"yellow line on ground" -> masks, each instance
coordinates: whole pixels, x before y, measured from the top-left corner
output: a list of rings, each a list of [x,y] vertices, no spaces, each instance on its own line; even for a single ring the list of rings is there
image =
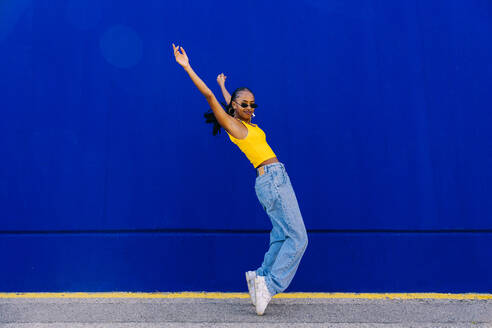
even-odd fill
[[[190,292],[168,293],[146,293],[124,292],[93,292],[95,293],[81,292],[53,293],[37,293],[0,293],[0,298],[202,298],[219,299],[242,298],[249,298],[249,293],[233,293],[211,292]],[[430,293],[281,293],[274,296],[274,298],[292,298],[315,299],[337,299],[341,298],[358,299],[453,299],[457,300],[474,299],[492,299],[492,294],[474,294],[470,293],[466,294]]]

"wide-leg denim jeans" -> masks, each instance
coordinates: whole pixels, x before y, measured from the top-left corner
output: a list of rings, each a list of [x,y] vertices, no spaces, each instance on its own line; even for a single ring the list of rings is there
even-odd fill
[[[273,227],[270,236],[270,244],[269,249],[266,253],[261,267],[256,270],[256,274],[260,276],[265,276],[266,285],[271,295],[273,295],[283,292],[290,284],[295,274],[308,243],[307,234],[298,204],[297,200],[284,164],[280,162],[264,165],[265,173],[256,177],[255,184],[255,192],[262,206],[270,218]]]

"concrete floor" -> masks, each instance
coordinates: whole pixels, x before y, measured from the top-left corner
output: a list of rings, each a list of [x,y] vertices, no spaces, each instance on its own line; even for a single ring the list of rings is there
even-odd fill
[[[299,298],[293,299],[273,298],[263,316],[257,316],[249,298],[216,299],[212,298],[157,298],[153,299],[141,298],[0,298],[0,327],[41,327],[45,328],[66,327],[134,327],[138,328],[151,327],[234,327],[354,327],[485,327],[492,328],[492,299],[467,299],[463,300],[449,299],[353,299],[349,298],[321,299]]]

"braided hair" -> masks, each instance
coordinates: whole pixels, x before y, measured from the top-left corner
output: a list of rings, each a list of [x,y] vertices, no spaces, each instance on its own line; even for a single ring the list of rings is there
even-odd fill
[[[213,134],[214,136],[221,133],[221,126],[217,120],[214,113],[212,109],[211,109],[204,113],[205,120],[206,118],[206,123],[213,123]],[[234,113],[235,111],[232,105],[232,101],[236,99],[239,93],[243,91],[247,91],[253,94],[251,90],[245,87],[240,87],[235,90],[232,94],[230,103],[228,104],[221,102],[221,103],[224,107],[226,111],[229,115],[234,117]]]

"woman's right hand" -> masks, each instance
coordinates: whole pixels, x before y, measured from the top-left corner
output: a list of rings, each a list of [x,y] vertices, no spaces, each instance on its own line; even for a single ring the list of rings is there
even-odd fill
[[[219,86],[223,87],[225,85],[225,81],[227,77],[228,76],[226,76],[222,73],[217,76],[217,82],[219,85]]]
[[[173,42],[172,46],[173,46],[175,58],[178,63],[184,68],[188,66],[189,66],[189,60],[185,51],[183,48],[184,47],[175,46]],[[181,49],[182,53],[180,53],[179,49]]]

